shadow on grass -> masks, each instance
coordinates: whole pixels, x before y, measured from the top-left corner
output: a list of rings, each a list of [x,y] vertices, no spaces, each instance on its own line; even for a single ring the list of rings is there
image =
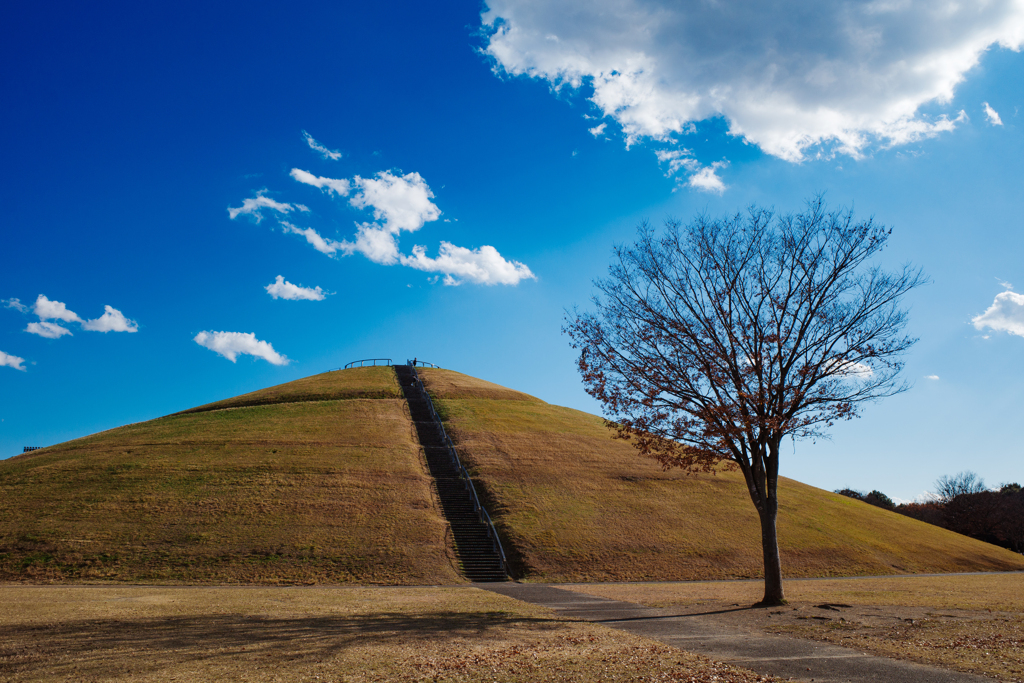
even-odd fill
[[[45,669],[52,674],[72,669],[80,675],[104,676],[127,670],[150,671],[185,662],[249,659],[263,666],[304,659],[319,661],[331,658],[351,647],[427,644],[431,641],[460,639],[473,640],[485,639],[500,629],[516,628],[531,631],[546,631],[564,626],[565,622],[554,619],[521,617],[505,612],[470,613],[438,611],[417,614],[383,613],[368,615],[280,618],[240,615],[227,615],[138,619],[84,620],[44,625],[7,625],[0,628],[0,679]]]

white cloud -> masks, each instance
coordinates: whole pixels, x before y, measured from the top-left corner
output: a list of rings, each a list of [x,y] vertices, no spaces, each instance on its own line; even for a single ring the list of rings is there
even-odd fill
[[[700,166],[699,162],[692,156],[692,152],[687,149],[677,149],[673,150],[656,150],[655,153],[659,163],[668,163],[668,169],[666,172],[666,177],[670,177],[682,170],[696,171]]]
[[[44,295],[40,294],[37,299],[34,305],[34,313],[42,320],[51,320],[49,319],[62,320],[68,322],[81,322],[82,320],[77,314],[67,309],[64,303],[57,301],[51,301]]]
[[[138,331],[138,327],[136,322],[128,319],[118,310],[106,304],[105,313],[99,318],[82,322],[82,329],[89,331],[104,332],[123,332],[134,333]]]
[[[196,343],[215,352],[231,361],[236,362],[237,356],[241,354],[251,355],[257,358],[261,358],[275,365],[285,365],[289,363],[289,359],[275,351],[269,342],[257,340],[254,333],[224,332],[218,332],[202,331],[193,338]]]
[[[371,223],[363,223],[358,226],[355,242],[344,241],[338,244],[347,256],[357,252],[362,254],[370,260],[381,265],[393,265],[399,261],[399,251],[395,235],[386,229]]]
[[[316,176],[306,171],[294,167],[289,174],[297,181],[340,196],[348,196],[350,189],[350,182],[345,179],[336,179],[320,176]]]
[[[68,329],[56,323],[42,322],[34,322],[28,324],[25,331],[45,338],[56,339],[64,335],[73,335]]]
[[[726,190],[726,185],[716,173],[717,169],[726,166],[728,162],[720,161],[701,168],[689,178],[688,185],[702,191],[713,192],[721,195]]]
[[[608,123],[602,122],[602,123],[587,130],[595,137],[603,136]]]
[[[729,132],[761,147],[766,153],[799,162],[816,149],[826,156],[835,151],[857,157],[872,147],[904,144],[952,130],[966,115],[929,117],[919,112],[924,104],[949,104],[956,87],[992,45],[1018,50],[1024,42],[1024,4],[1017,0],[968,0],[938,3],[927,0],[878,0],[855,3],[825,3],[807,0],[754,4],[730,0],[682,4],[665,0],[564,0],[489,0],[481,21],[493,32],[485,49],[502,72],[547,80],[553,87],[592,88],[591,102],[621,126],[628,145],[645,138],[663,140],[687,131],[692,123],[720,116],[728,122]]]
[[[927,375],[926,374],[925,379],[937,381],[941,378],[937,375],[933,374],[931,375]]]
[[[275,299],[320,301],[325,299],[325,294],[320,287],[310,288],[295,285],[287,281],[280,275],[278,275],[275,282],[265,287],[265,290]]]
[[[837,359],[825,364],[823,369],[830,373],[834,376],[842,378],[861,379],[866,379],[873,376],[873,370],[866,364],[858,362],[846,361],[842,361]]]
[[[309,134],[304,129],[302,135],[311,149],[319,153],[326,160],[336,160],[340,159],[342,155],[340,151],[331,150],[322,145],[318,142]]]
[[[10,367],[18,370],[25,371],[26,369],[23,364],[25,359],[5,353],[0,350],[0,367]]]
[[[459,284],[464,280],[485,284],[518,284],[520,280],[536,278],[526,265],[515,261],[507,261],[490,245],[472,251],[442,241],[437,259],[427,257],[425,247],[414,247],[411,257],[400,253],[398,238],[402,232],[415,232],[429,222],[437,221],[442,213],[433,201],[434,195],[422,176],[415,172],[404,174],[382,171],[369,178],[355,176],[352,180],[321,177],[298,168],[292,168],[289,175],[299,182],[341,196],[352,195],[348,203],[356,209],[372,210],[374,222],[357,223],[355,238],[338,241],[325,238],[313,228],[301,228],[279,218],[283,232],[301,235],[317,250],[329,256],[361,254],[373,262],[383,265],[401,264],[424,271],[444,273],[446,284]],[[267,291],[277,298],[313,298],[315,292],[321,300],[325,295],[319,287],[313,290],[292,285],[279,276],[277,282],[267,286]],[[231,209],[233,218],[245,211],[251,203],[251,212],[259,221],[261,208],[272,208],[286,214],[293,205],[275,202],[262,196],[262,192],[238,209]],[[299,290],[309,294],[299,296]]]
[[[1003,123],[998,113],[990,106],[988,102],[982,102],[987,119],[991,125],[998,126],[1003,126]]]
[[[971,322],[978,331],[989,328],[995,331],[1004,331],[1011,334],[1024,337],[1024,294],[1019,294],[1012,291],[1005,291],[996,295],[993,303],[984,313],[973,318]]]
[[[333,257],[339,249],[344,249],[344,243],[324,238],[315,230],[311,228],[301,229],[289,223],[282,221],[281,223],[283,230],[287,233],[302,235],[306,238],[307,242],[313,246],[318,251]]]
[[[283,214],[287,214],[295,210],[304,211],[308,211],[307,207],[298,204],[294,205],[287,203],[278,202],[264,195],[265,190],[261,190],[255,197],[245,199],[241,207],[234,208],[228,207],[229,218],[233,220],[240,215],[249,215],[253,217],[258,224],[262,219],[262,209],[270,209]]]
[[[684,171],[690,174],[686,184],[698,190],[722,194],[727,187],[717,174],[717,170],[728,165],[728,161],[721,161],[715,162],[708,166],[703,166],[692,156],[692,152],[688,149],[673,149],[671,150],[654,150],[659,163],[667,163],[666,177],[670,177]]]
[[[29,310],[27,306],[21,303],[20,299],[16,298],[12,298],[5,300],[1,300],[4,304],[4,308],[11,308],[19,311],[20,312],[25,313]]]
[[[442,241],[437,259],[427,257],[423,246],[413,246],[412,256],[402,256],[400,261],[403,265],[425,271],[445,274],[445,284],[450,285],[462,284],[460,278],[479,284],[492,285],[496,284],[517,285],[522,279],[535,279],[535,276],[526,265],[516,261],[506,261],[493,246],[483,246],[474,250],[456,246]]]
[[[375,220],[384,222],[382,227],[389,232],[396,235],[403,231],[413,232],[419,229],[427,222],[435,221],[442,215],[439,209],[431,200],[435,196],[421,176],[414,172],[399,177],[387,171],[377,173],[374,178],[355,177],[352,184],[358,188],[357,194],[350,199],[350,204],[357,208],[367,209],[372,208]]]

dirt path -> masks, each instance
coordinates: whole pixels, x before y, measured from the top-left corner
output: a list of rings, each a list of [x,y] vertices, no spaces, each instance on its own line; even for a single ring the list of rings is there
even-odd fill
[[[768,610],[732,605],[709,609],[707,605],[684,606],[675,608],[651,608],[632,603],[595,596],[545,585],[508,583],[504,584],[481,584],[480,587],[533,604],[551,608],[558,614],[608,626],[760,673],[801,680],[846,682],[935,683],[981,682],[991,680],[979,676],[866,654],[857,650],[822,642],[765,634],[761,622],[772,618],[797,620],[806,614],[796,614],[801,608]]]

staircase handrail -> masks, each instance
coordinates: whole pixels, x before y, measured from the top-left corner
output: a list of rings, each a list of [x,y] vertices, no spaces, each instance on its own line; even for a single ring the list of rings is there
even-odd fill
[[[507,559],[492,520],[480,501],[468,471],[459,458],[452,441],[446,432],[439,416],[434,408],[432,400],[414,367],[410,364],[414,380],[414,384],[426,400],[426,404],[431,415],[438,427],[444,444],[452,461],[471,496],[475,511],[480,519],[484,524],[498,554],[502,570],[505,574],[509,575]]]
[[[407,360],[407,365],[414,367],[420,366],[421,367],[426,367],[438,369],[442,367],[436,364],[416,359],[412,361]]]
[[[359,367],[364,367],[364,364],[371,361],[373,366],[377,366],[377,361],[386,361],[381,365],[392,366],[392,359],[388,358],[367,358],[369,359],[364,359],[353,361],[345,365],[343,369],[349,369],[359,363]]]

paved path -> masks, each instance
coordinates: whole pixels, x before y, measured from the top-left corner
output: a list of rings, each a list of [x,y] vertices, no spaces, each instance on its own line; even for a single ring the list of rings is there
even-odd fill
[[[987,682],[992,679],[865,654],[851,649],[813,641],[769,635],[739,629],[724,622],[719,613],[680,614],[671,610],[659,609],[582,594],[542,584],[475,584],[480,588],[556,610],[561,615],[598,623],[652,639],[686,651],[697,653],[760,673],[806,681],[826,682],[949,683]]]

